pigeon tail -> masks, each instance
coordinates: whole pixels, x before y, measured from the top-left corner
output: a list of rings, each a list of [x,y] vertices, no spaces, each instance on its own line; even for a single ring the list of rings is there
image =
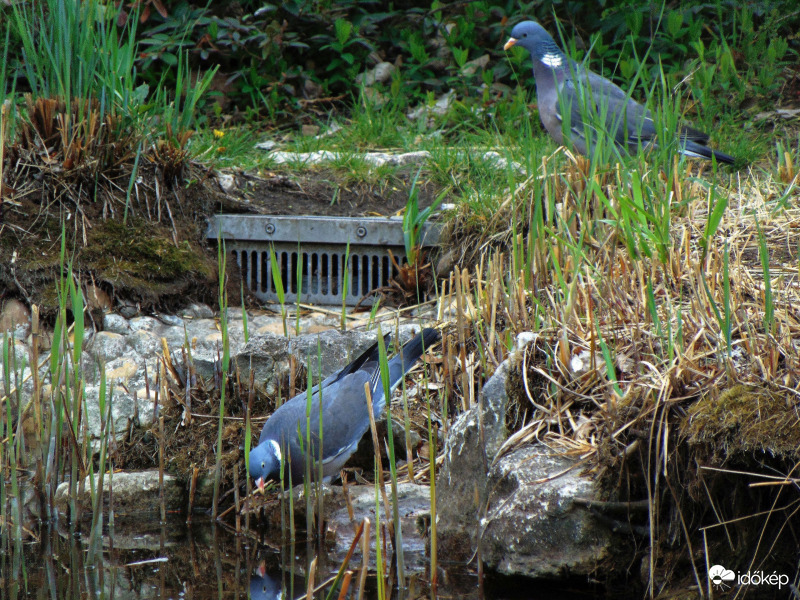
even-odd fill
[[[435,344],[441,337],[438,330],[431,328],[425,328],[411,340],[403,346],[401,351],[394,357],[388,361],[389,373],[389,384],[391,390],[395,389],[399,384],[405,374],[415,365],[417,361],[431,345]]]
[[[718,163],[733,164],[735,163],[735,158],[718,150],[714,150],[704,145],[688,140],[687,140],[683,146],[682,153],[691,157],[701,158],[709,160],[713,157]]]

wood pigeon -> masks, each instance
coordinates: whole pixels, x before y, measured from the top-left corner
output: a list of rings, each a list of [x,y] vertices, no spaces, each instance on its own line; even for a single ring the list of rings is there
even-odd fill
[[[282,462],[290,463],[292,486],[303,482],[305,474],[305,450],[310,452],[312,478],[319,474],[319,440],[320,400],[322,404],[322,461],[323,481],[327,482],[338,476],[340,470],[356,449],[360,440],[370,426],[370,422],[364,385],[368,382],[370,386],[374,419],[379,418],[386,404],[380,373],[379,349],[377,340],[371,347],[340,371],[328,377],[312,389],[310,411],[308,417],[310,424],[310,448],[307,433],[307,392],[302,392],[278,408],[265,423],[258,444],[249,454],[249,471],[261,491],[267,480],[279,481]],[[397,355],[388,360],[389,387],[394,390],[428,347],[441,339],[438,330],[425,328],[406,344]],[[391,338],[388,334],[384,338],[385,345]],[[288,484],[288,472],[283,478]]]
[[[565,144],[564,131],[569,139],[565,140],[584,156],[593,151],[598,137],[597,130],[601,126],[607,135],[613,138],[617,146],[635,154],[640,146],[645,149],[656,145],[656,126],[650,111],[632,99],[619,87],[609,80],[579,65],[564,54],[544,28],[534,21],[523,21],[512,29],[510,38],[504,46],[505,51],[515,45],[525,48],[531,55],[537,90],[537,101],[541,119],[546,130],[560,144]],[[708,135],[689,126],[681,126],[679,134],[680,138],[679,151],[687,156],[706,159],[715,158],[717,162],[733,164],[736,160],[731,156],[707,147]],[[592,123],[583,122],[583,115],[591,115]],[[570,119],[564,124],[566,114]]]

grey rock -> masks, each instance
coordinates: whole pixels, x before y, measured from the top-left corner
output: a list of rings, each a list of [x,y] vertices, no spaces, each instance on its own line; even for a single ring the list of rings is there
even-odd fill
[[[0,359],[0,397],[10,395],[12,406],[17,406],[17,396],[21,401],[21,406],[27,406],[34,390],[34,380],[32,376],[30,361],[32,357],[30,345],[22,341],[9,338],[8,343],[8,358],[9,373],[5,374],[4,360]],[[38,360],[41,366],[38,370],[40,389],[45,386],[49,380],[49,370],[48,351],[39,352]],[[5,385],[7,375],[11,386],[7,389]],[[2,335],[0,335],[0,347],[2,344]]]
[[[130,319],[136,316],[139,312],[139,306],[129,303],[124,303],[120,302],[118,306],[118,311],[121,316],[127,319]]]
[[[440,549],[454,561],[468,561],[477,547],[478,523],[486,497],[488,469],[495,455],[507,437],[505,426],[505,415],[508,398],[505,389],[508,373],[508,358],[498,368],[485,384],[479,395],[479,403],[460,415],[450,427],[444,446],[444,461],[437,478],[437,523]],[[481,436],[481,426],[483,430],[483,440]]]
[[[230,322],[241,321],[243,317],[243,309],[239,306],[233,306],[227,308],[227,317]]]
[[[193,503],[195,509],[200,510],[212,508],[213,504],[214,476],[213,470],[201,471],[197,478]]]
[[[107,473],[104,477],[103,486],[104,515],[108,514],[109,492],[113,491],[113,505],[115,518],[140,518],[160,514],[159,491],[159,474],[156,469],[147,471],[114,473],[112,478]],[[167,511],[180,511],[186,508],[185,488],[177,478],[164,472],[164,498]],[[63,482],[58,487],[55,494],[56,507],[62,515],[67,515],[69,508],[69,482]],[[83,516],[91,518],[92,505],[90,481],[88,475],[83,482],[83,493],[79,495],[78,500],[84,509]],[[95,476],[95,489],[99,484],[99,473]]]
[[[398,483],[396,496],[402,533],[405,567],[411,572],[424,572],[429,563],[426,554],[427,526],[430,520],[430,486],[410,483]],[[343,561],[351,543],[355,529],[354,524],[358,524],[366,517],[372,521],[373,532],[375,524],[375,487],[369,486],[350,486],[348,490],[355,518],[350,520],[346,505],[330,511],[327,517],[328,539],[334,539],[332,551],[338,564]],[[386,491],[391,505],[393,499],[390,482],[386,481]],[[372,532],[370,558],[375,556],[375,536]],[[381,500],[381,522],[385,524],[386,514]]]
[[[494,151],[490,151],[483,154],[482,159],[488,163],[492,163],[498,170],[507,170],[509,167],[515,170],[519,173],[525,173],[526,169],[522,164],[509,159]]]
[[[215,174],[218,183],[220,187],[224,192],[228,193],[232,193],[236,188],[236,179],[233,174],[216,171]]]
[[[351,331],[344,333],[334,330],[326,330],[316,334],[302,335],[291,340],[290,350],[305,368],[312,371],[315,382],[336,372],[377,340],[377,332]],[[415,325],[401,325],[398,331],[399,343],[404,344],[421,329]]]
[[[368,70],[361,74],[357,75],[356,79],[356,83],[364,83],[365,86],[373,86],[376,82],[380,83],[384,83],[390,80],[396,68],[392,63],[386,62],[380,62],[372,69]]]
[[[506,386],[508,378],[509,361],[505,360],[486,383],[480,393],[478,408],[482,408],[482,422],[487,459],[491,462],[506,439],[507,433],[505,422],[505,417],[508,399],[506,392]]]
[[[306,79],[303,85],[303,89],[305,97],[312,99],[317,98],[321,95],[322,91],[322,86],[310,79]]]
[[[116,313],[108,313],[103,316],[103,329],[106,331],[123,335],[130,333],[132,329],[127,319]]]
[[[575,459],[569,458],[541,445],[522,447],[502,457],[491,470],[488,485],[488,506],[480,537],[481,555],[487,568],[505,575],[522,575],[535,578],[552,578],[562,576],[565,572],[579,576],[589,576],[609,551],[612,544],[611,532],[596,520],[586,508],[573,502],[575,498],[596,500],[596,489],[592,480],[581,476]]]
[[[129,347],[124,336],[120,334],[107,331],[102,331],[96,333],[92,338],[87,348],[90,355],[102,363],[107,363],[122,356]]]
[[[380,152],[370,152],[362,154],[343,153],[327,151],[320,151],[304,153],[300,152],[273,152],[269,157],[277,164],[290,163],[312,165],[334,161],[344,158],[353,158],[361,160],[373,166],[380,166],[387,165],[396,166],[410,164],[420,164],[426,162],[430,157],[430,153],[424,150],[397,154],[392,154]]]
[[[154,407],[153,402],[146,399],[142,400],[119,388],[114,388],[113,392],[110,397],[114,437],[119,440],[125,436],[132,425],[146,427],[152,424],[154,420]],[[99,451],[102,434],[102,427],[101,410],[99,402],[100,394],[100,386],[87,385],[85,389],[86,409],[85,417],[90,438],[95,452]],[[106,390],[106,410],[108,410],[109,390]]]
[[[270,140],[266,140],[266,141],[255,144],[256,149],[261,149],[266,151],[270,151],[277,146],[277,142]]]
[[[138,356],[149,358],[158,355],[161,351],[162,346],[159,338],[150,331],[140,330],[130,334],[126,337],[126,341]]]
[[[154,318],[149,316],[133,317],[128,321],[132,331],[138,331],[142,330],[152,332],[158,332],[161,328],[160,322]]]
[[[214,373],[214,364],[222,354],[222,334],[216,320],[211,318],[181,320],[181,325],[169,326],[162,325],[148,332],[142,330],[130,337],[136,341],[135,335],[140,336],[143,344],[146,332],[158,342],[154,352],[161,353],[161,337],[165,339],[168,347],[174,356],[180,356],[182,347],[189,343],[190,352],[195,372],[204,377],[212,377]],[[230,320],[228,324],[228,337],[230,353],[234,355],[241,351],[244,347],[243,325],[239,316],[239,320]],[[146,355],[144,347],[140,353]],[[145,348],[152,348],[149,344]]]
[[[250,370],[254,371],[254,382],[269,395],[275,395],[281,382],[289,379],[290,357],[294,356],[298,367],[311,370],[313,381],[317,382],[340,369],[378,339],[376,332],[350,331],[343,333],[336,330],[327,330],[317,334],[309,334],[290,339],[281,335],[266,333],[252,336],[248,344],[233,359],[240,372],[240,377],[245,381],[249,380]],[[420,329],[417,325],[401,325],[399,329],[400,344],[405,343]],[[297,380],[298,389],[303,389],[305,382]]]
[[[440,96],[432,106],[425,104],[411,110],[407,114],[408,119],[414,121],[422,116],[438,115],[442,115],[446,114],[455,98],[455,90],[451,89]]]
[[[174,328],[172,333],[178,334],[178,336],[167,338],[170,343],[183,343],[184,337],[191,343],[195,339],[199,342],[204,342],[209,340],[221,343],[222,339],[221,333],[217,321],[213,318],[199,318],[185,321],[185,328],[181,327],[179,332]],[[235,339],[229,339],[229,343],[238,341]]]
[[[159,314],[158,319],[162,324],[171,327],[177,327],[179,328],[184,326],[184,320],[180,316],[164,314]]]
[[[243,381],[248,381],[252,370],[255,385],[261,388],[269,395],[274,395],[277,391],[280,380],[280,373],[288,370],[289,356],[289,341],[286,337],[274,334],[265,334],[252,337],[240,354],[233,356],[233,361],[239,371]]]
[[[315,136],[315,139],[323,139],[332,135],[343,129],[337,122],[333,122],[328,125],[327,129],[318,135]]]
[[[376,340],[376,333],[369,334],[358,332],[343,334],[335,330],[327,330],[318,334],[302,335],[294,339],[290,345],[290,349],[303,366],[310,370],[316,376],[323,378],[335,372]]]
[[[213,377],[216,362],[222,355],[222,347],[223,337],[215,319],[198,319],[186,322],[185,328],[174,328],[165,334],[170,348],[175,352],[188,341],[190,345],[192,358],[195,372],[204,377]],[[241,352],[245,346],[242,325],[241,321],[233,321],[228,323],[228,334],[229,351],[232,357]]]
[[[207,305],[199,303],[193,303],[183,310],[180,314],[183,318],[200,319],[209,319],[213,318],[214,314],[213,310]]]

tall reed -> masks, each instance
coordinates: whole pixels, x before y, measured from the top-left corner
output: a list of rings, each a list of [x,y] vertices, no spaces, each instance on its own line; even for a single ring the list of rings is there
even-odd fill
[[[283,324],[284,336],[288,337],[287,316],[285,304],[285,289],[282,277],[281,265],[278,263],[273,244],[270,247],[270,260],[271,274],[275,291],[280,305],[282,322]]]
[[[222,354],[221,367],[222,373],[220,391],[220,398],[217,435],[217,447],[214,477],[212,519],[217,520],[223,450],[223,435],[225,408],[225,400],[228,383],[228,376],[230,365],[230,353],[228,332],[227,311],[228,307],[226,285],[226,263],[227,255],[224,241],[218,244],[218,258],[219,280],[218,296],[220,311],[220,326],[222,341]]]
[[[388,455],[391,479],[392,521],[395,536],[394,545],[397,564],[398,582],[400,589],[405,589],[406,585],[405,563],[401,520],[400,522],[397,483],[397,471],[395,457],[392,424],[390,380],[386,348],[380,325],[378,331],[379,369],[382,383],[386,409],[387,437]],[[378,457],[376,448],[376,459]]]

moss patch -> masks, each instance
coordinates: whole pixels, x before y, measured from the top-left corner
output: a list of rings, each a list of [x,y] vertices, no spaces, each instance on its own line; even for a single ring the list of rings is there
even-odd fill
[[[132,292],[148,302],[163,295],[174,295],[182,292],[193,282],[198,280],[210,284],[216,279],[216,264],[208,258],[201,249],[184,240],[175,245],[165,227],[151,222],[138,221],[130,222],[126,225],[116,221],[109,220],[97,223],[91,234],[88,245],[80,252],[80,267],[92,271],[101,282],[109,285],[117,292]]]
[[[728,389],[717,397],[709,394],[691,407],[683,426],[690,444],[710,446],[713,450],[712,460],[722,465],[730,459],[760,452],[779,458],[794,459],[800,457],[800,416],[795,405],[785,393],[777,393],[768,389],[751,386],[739,385]]]

